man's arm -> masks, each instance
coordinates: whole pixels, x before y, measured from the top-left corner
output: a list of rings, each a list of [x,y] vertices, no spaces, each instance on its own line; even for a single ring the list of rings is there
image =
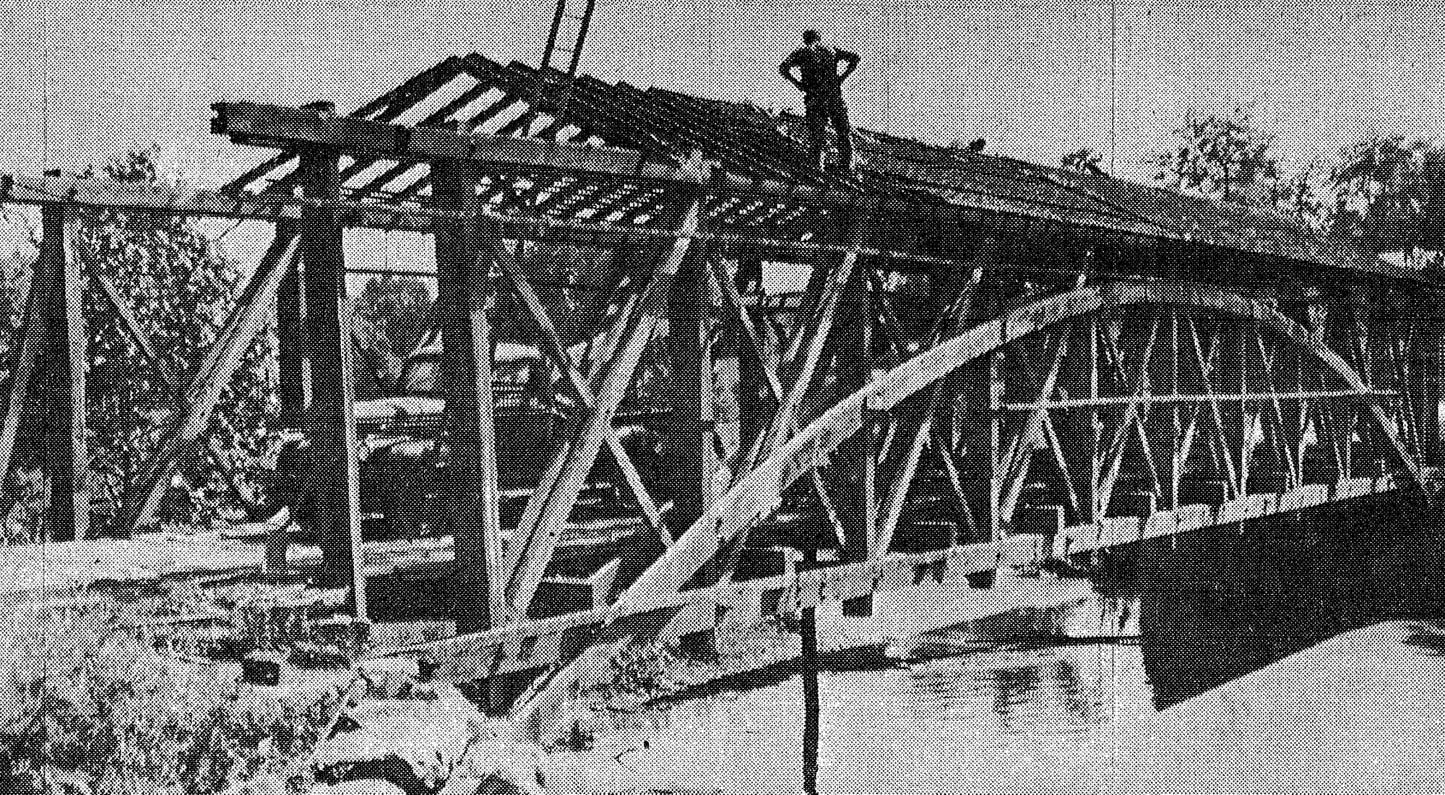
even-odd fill
[[[793,75],[792,70],[797,64],[797,54],[793,53],[779,65],[779,73],[799,90],[804,90],[804,86],[801,80]]]
[[[859,64],[860,58],[857,54],[849,51],[839,49],[835,51],[837,60],[844,63],[844,68],[839,77],[840,82],[852,74]]]

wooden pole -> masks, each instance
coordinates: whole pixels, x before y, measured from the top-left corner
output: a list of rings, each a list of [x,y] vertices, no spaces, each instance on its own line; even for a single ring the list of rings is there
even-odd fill
[[[303,423],[310,396],[310,364],[306,357],[302,265],[300,258],[292,258],[285,271],[278,290],[276,309],[277,323],[278,390],[280,406],[279,420],[284,427],[297,428]],[[290,237],[295,235],[294,223],[277,224],[277,237]]]
[[[82,539],[89,535],[88,449],[85,423],[86,403],[85,377],[88,340],[82,310],[84,280],[72,246],[77,211],[64,205],[47,205],[43,210],[42,274],[50,283],[46,292],[51,300],[48,310],[52,357],[49,376],[50,394],[46,438],[47,461],[51,483],[48,523],[49,537],[55,540]]]
[[[1442,405],[1445,401],[1445,390],[1441,389],[1445,381],[1445,368],[1441,365],[1445,356],[1445,321],[1423,306],[1419,316],[1414,322],[1415,327],[1410,354],[1413,360],[1410,370],[1412,377],[1409,387],[1417,392],[1418,415],[1416,419],[1420,439],[1419,452],[1423,464],[1440,467],[1445,462],[1445,447],[1442,443]]]
[[[773,406],[762,364],[756,357],[747,355],[746,342],[743,338],[744,330],[739,328],[738,389],[739,436],[741,449],[746,450],[766,427],[768,410]],[[761,297],[762,262],[755,259],[739,260],[734,280],[738,295],[755,295]],[[764,332],[762,341],[766,347],[771,341],[766,332],[766,323],[760,324],[753,318],[754,327],[759,331]]]
[[[878,444],[875,419],[865,416],[862,429],[840,445],[836,471],[843,482],[835,492],[844,534],[843,560],[850,562],[865,560],[869,557],[872,542],[878,526],[878,502],[876,498],[876,475]],[[842,311],[845,322],[838,327],[838,337],[833,360],[837,375],[834,391],[840,399],[864,387],[871,378],[873,366],[873,300],[867,273],[856,273],[844,297]],[[872,614],[872,594],[844,602],[843,613],[849,616],[868,616]]]
[[[316,518],[323,558],[324,577],[330,584],[346,584],[350,590],[350,608],[355,617],[364,621],[367,615],[364,583],[354,407],[354,393],[349,325],[345,319],[345,274],[342,227],[336,210],[319,204],[305,208],[300,226],[305,267],[306,343],[312,365],[312,401],[306,413],[306,427],[314,454],[310,483],[315,492]],[[322,202],[337,201],[340,191],[336,153],[315,148],[302,153],[305,197]]]
[[[673,503],[669,521],[677,527],[690,526],[706,509],[715,495],[719,461],[714,443],[713,362],[711,338],[711,307],[721,305],[720,296],[713,300],[706,251],[694,248],[687,256],[676,279],[672,282],[668,306],[668,349],[671,362],[671,424],[666,452]]]
[[[21,433],[27,401],[36,372],[44,367],[41,358],[48,343],[48,325],[46,321],[46,308],[53,302],[49,295],[51,281],[44,274],[48,266],[43,256],[33,267],[31,288],[28,293],[23,321],[18,333],[18,342],[12,343],[13,347],[18,347],[18,353],[12,365],[10,383],[3,422],[0,426],[0,485],[5,485],[16,445]]]
[[[682,212],[676,241],[657,263],[650,280],[632,311],[613,320],[626,331],[619,335],[617,347],[595,378],[597,400],[592,409],[570,424],[564,443],[557,449],[532,498],[528,502],[504,557],[503,570],[507,574],[506,599],[509,617],[524,618],[532,598],[565,528],[573,507],[609,431],[612,419],[635,375],[643,350],[665,313],[669,287],[681,267],[703,212],[701,199],[693,197]]]
[[[443,339],[442,372],[451,431],[449,442],[450,518],[455,541],[456,595],[454,610],[458,633],[477,632],[489,628],[504,615],[498,562],[501,542],[492,378],[491,330],[488,315],[487,256],[483,256],[476,223],[458,222],[439,226],[434,233],[438,271],[439,320]],[[465,211],[476,210],[480,170],[477,165],[459,161],[439,161],[432,166],[432,180],[438,206]]]
[[[803,691],[804,699],[803,767],[804,791],[810,795],[817,793],[821,723],[820,688],[817,637],[816,608],[810,605],[802,609],[800,625]],[[817,567],[817,550],[810,546],[805,550],[803,566],[810,570]]]
[[[287,234],[279,234],[258,265],[237,301],[236,306],[205,360],[191,377],[183,394],[181,418],[161,440],[146,465],[127,488],[118,525],[123,531],[131,531],[150,522],[167,485],[182,459],[195,445],[208,426],[214,410],[252,341],[269,316],[284,269],[295,256],[298,246],[296,238]]]

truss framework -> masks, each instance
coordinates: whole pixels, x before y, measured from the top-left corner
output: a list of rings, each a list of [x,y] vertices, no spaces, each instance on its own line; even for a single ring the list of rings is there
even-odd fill
[[[963,575],[982,583],[997,568],[1417,485],[1422,464],[1440,463],[1441,321],[1424,296],[1427,277],[1345,265],[1288,236],[1230,244],[1235,227],[1181,231],[1123,187],[1044,174],[1027,197],[962,188],[939,174],[965,161],[1002,185],[1011,166],[954,155],[930,161],[912,144],[868,133],[864,155],[892,169],[845,176],[814,171],[787,128],[797,121],[579,77],[562,116],[531,106],[520,93],[536,73],[471,57],[448,60],[346,117],[327,109],[218,104],[215,130],[239,142],[282,150],[220,193],[133,189],[64,177],[4,180],[0,200],[42,204],[45,235],[0,428],[0,472],[9,466],[30,390],[49,385],[47,455],[55,535],[86,534],[85,331],[78,300],[87,277],[108,301],[137,347],[178,390],[175,422],[122,503],[125,526],[144,525],[168,480],[201,438],[248,345],[277,313],[284,410],[307,430],[317,454],[310,484],[329,574],[352,593],[352,610],[367,615],[342,230],[351,224],[429,230],[435,238],[450,454],[448,513],[455,549],[459,637],[404,652],[437,658],[448,678],[492,680],[499,704],[532,682],[520,713],[533,728],[618,644],[670,638],[834,599],[865,613],[875,591]],[[190,374],[169,371],[112,284],[80,270],[70,246],[77,212],[86,207],[273,220],[277,234],[205,360]],[[517,308],[574,406],[518,519],[502,524],[491,381],[493,324],[502,298]],[[516,239],[586,242],[622,252],[595,317],[562,317],[537,295],[538,274],[510,246]],[[641,531],[623,534],[583,571],[563,557],[582,494],[604,454]],[[661,465],[650,471],[625,448],[613,421],[652,352],[668,362],[670,411]],[[811,274],[807,290],[789,305],[761,294],[765,262],[788,261]],[[561,328],[595,342],[579,362]],[[798,569],[799,550],[826,558],[818,569]]]

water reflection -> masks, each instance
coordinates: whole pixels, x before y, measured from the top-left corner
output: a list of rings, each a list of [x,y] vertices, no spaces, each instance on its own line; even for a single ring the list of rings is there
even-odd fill
[[[820,792],[1073,791],[1090,788],[1113,763],[1110,739],[1121,722],[1166,708],[1339,633],[1387,619],[1445,615],[1445,604],[1430,586],[1443,544],[1408,505],[1374,502],[1320,513],[1310,524],[1284,519],[1144,544],[1121,558],[1115,574],[1092,599],[1057,610],[1048,620],[974,622],[960,630],[978,651],[891,668],[825,672],[821,681],[821,741],[817,762]],[[797,676],[764,686],[673,703],[651,715],[649,754],[633,756],[639,771],[690,787],[732,792],[797,789],[801,780],[801,735],[804,719],[801,684]],[[1073,639],[1041,639],[1040,627]]]

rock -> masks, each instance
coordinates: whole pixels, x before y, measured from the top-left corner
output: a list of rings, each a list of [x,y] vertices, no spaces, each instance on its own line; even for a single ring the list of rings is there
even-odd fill
[[[548,763],[546,756],[539,747],[503,738],[499,731],[492,731],[474,741],[440,795],[539,795],[546,792]]]
[[[405,696],[409,697],[415,690],[420,678],[419,664],[415,659],[405,658],[381,658],[363,660],[357,663],[357,672],[367,680],[369,695],[376,698],[389,699]]]
[[[472,742],[484,720],[477,709],[458,694],[448,694],[431,701],[395,699],[368,701],[347,712],[332,735],[317,745],[312,763],[320,781],[338,783],[368,778],[381,778],[399,786],[408,793],[433,793],[445,783]]]

